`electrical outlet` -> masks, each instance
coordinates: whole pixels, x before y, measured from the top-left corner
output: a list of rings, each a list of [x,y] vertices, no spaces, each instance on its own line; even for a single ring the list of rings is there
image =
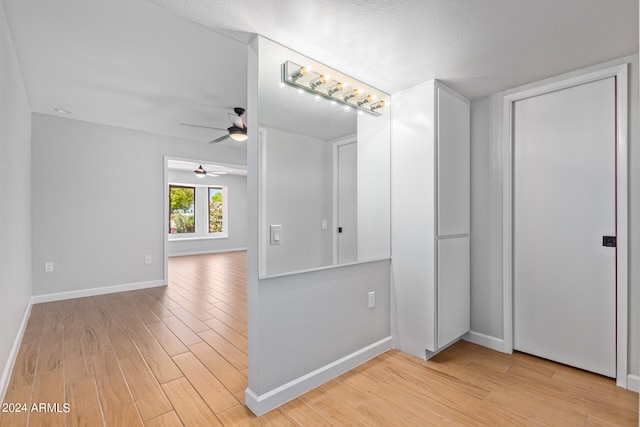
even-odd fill
[[[145,258],[145,264],[151,264],[152,262],[152,256],[150,255],[146,255]]]
[[[368,293],[368,308],[372,308],[375,307],[375,291],[372,291]]]
[[[44,268],[45,272],[53,272],[54,270],[54,266],[53,262],[47,262],[44,264]]]

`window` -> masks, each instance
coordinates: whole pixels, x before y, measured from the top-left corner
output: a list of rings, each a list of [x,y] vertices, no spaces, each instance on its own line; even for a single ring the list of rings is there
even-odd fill
[[[179,183],[169,184],[169,239],[174,240],[218,238],[228,238],[227,191],[227,186],[218,186],[194,185]]]
[[[223,232],[223,221],[224,217],[223,206],[223,189],[220,187],[209,187],[208,190],[209,212],[209,233],[219,233]]]
[[[196,228],[195,207],[195,187],[178,186],[170,185],[169,197],[170,199],[170,206],[169,219],[170,227],[169,234],[194,233]]]

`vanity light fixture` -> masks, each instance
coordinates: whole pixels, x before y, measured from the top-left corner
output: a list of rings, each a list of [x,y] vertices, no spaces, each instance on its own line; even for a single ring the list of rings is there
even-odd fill
[[[374,102],[380,99],[387,98],[388,95],[370,88],[366,89],[349,89],[349,84],[340,78],[332,78],[328,73],[324,73],[316,70],[312,70],[310,66],[302,66],[291,61],[287,61],[281,65],[281,84],[296,88],[300,94],[306,92],[316,95],[316,99],[321,98],[329,100],[333,103],[339,103],[349,107],[346,111],[356,109],[377,116],[382,115],[382,110],[385,105],[385,101]],[[359,82],[355,82],[351,88],[360,86]],[[328,69],[323,71],[336,71]],[[367,87],[364,84],[360,87]]]

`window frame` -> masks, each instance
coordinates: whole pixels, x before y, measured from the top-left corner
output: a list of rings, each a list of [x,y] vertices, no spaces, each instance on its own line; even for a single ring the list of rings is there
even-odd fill
[[[194,240],[217,239],[223,239],[228,238],[228,186],[224,185],[198,184],[168,182],[170,198],[170,190],[172,187],[193,188],[195,192],[194,215],[195,233],[170,233],[170,199],[169,202],[169,228],[167,231],[167,237],[168,241],[183,241]],[[222,232],[209,233],[209,188],[221,189],[223,201],[223,228]]]
[[[198,229],[198,219],[196,213],[198,208],[197,195],[197,191],[195,186],[186,185],[182,184],[173,184],[169,183],[169,209],[168,213],[169,219],[169,227],[168,234],[171,235],[186,236],[190,237],[196,234]],[[193,190],[193,208],[194,228],[194,232],[171,233],[171,214],[172,216],[171,207],[171,188],[184,188]]]
[[[214,237],[228,237],[227,226],[228,228],[228,214],[227,187],[220,185],[207,185],[206,189],[207,203],[207,227],[206,227],[208,235]],[[210,219],[211,197],[211,189],[219,190],[222,194],[222,231],[218,232],[209,232],[211,217]]]

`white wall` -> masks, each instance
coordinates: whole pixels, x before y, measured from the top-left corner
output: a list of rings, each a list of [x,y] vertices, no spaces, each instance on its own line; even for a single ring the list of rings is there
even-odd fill
[[[169,171],[168,178],[170,183],[192,184],[196,185],[227,186],[227,197],[228,237],[224,238],[172,241],[168,242],[168,255],[173,256],[210,253],[246,249],[247,245],[247,209],[246,176],[230,175],[221,175],[217,177],[208,176],[201,178],[197,177],[193,172]]]
[[[391,125],[390,114],[387,110],[383,116],[377,117],[366,114],[357,116],[357,193],[358,260],[364,260],[378,259],[390,256],[391,244],[391,164],[390,159],[391,145]]]
[[[0,192],[0,222],[2,230],[0,241],[0,401],[2,400],[9,378],[15,355],[16,338],[21,335],[21,326],[29,305],[31,294],[31,166],[30,162],[31,150],[30,136],[31,130],[31,112],[23,80],[7,23],[3,5],[0,1]]]
[[[354,265],[333,267],[324,270],[260,280],[258,272],[258,235],[259,182],[258,129],[254,119],[249,124],[249,137],[247,149],[249,214],[248,283],[248,351],[249,377],[245,400],[250,409],[260,414],[332,378],[390,347],[390,264],[388,260]],[[249,43],[248,74],[248,111],[257,111],[259,56],[260,37],[256,37]],[[369,291],[376,291],[376,307],[367,309],[367,295]]]
[[[332,263],[332,159],[332,145],[326,141],[277,129],[265,128],[266,142],[266,187],[266,225],[282,225],[282,245],[270,245],[267,239],[266,254],[267,274],[305,270],[325,266]],[[322,229],[322,220],[327,220],[329,225],[327,229]],[[265,238],[269,238],[268,229],[264,229]]]
[[[472,215],[471,330],[499,340],[503,339],[503,276],[502,227],[503,209],[502,194],[503,176],[502,159],[502,96],[536,85],[534,84],[495,94],[472,102],[472,144]],[[636,55],[549,79],[549,81],[560,80],[578,74],[631,61],[629,80],[629,188],[629,340],[629,374],[638,375],[640,370],[640,263],[636,262],[640,249],[640,128],[638,103],[639,93],[638,59]]]
[[[32,132],[33,295],[43,295],[119,285],[163,283],[163,248],[166,231],[164,227],[164,155],[240,164],[245,163],[245,149],[173,138],[127,129],[44,115],[34,114]],[[43,268],[43,262],[54,262],[54,271],[46,274]],[[152,255],[153,263],[145,266],[144,255]]]
[[[503,320],[502,257],[502,193],[501,171],[497,151],[498,147],[491,140],[492,121],[490,98],[486,97],[471,102],[471,275],[471,329],[475,332],[502,339]]]
[[[252,391],[259,394],[273,390],[282,385],[299,378],[355,352],[375,342],[390,336],[389,273],[389,261],[379,261],[269,279],[260,280],[259,333],[259,347],[264,350],[259,359],[260,383],[258,387],[251,386]],[[367,309],[367,295],[371,290],[376,292],[376,308]]]

